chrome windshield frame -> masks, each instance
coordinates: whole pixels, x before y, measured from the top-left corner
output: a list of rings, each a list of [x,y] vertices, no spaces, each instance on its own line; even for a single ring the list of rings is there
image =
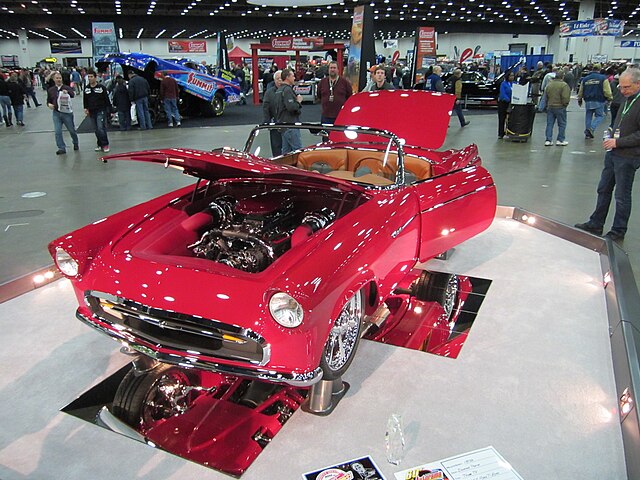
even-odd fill
[[[390,153],[394,144],[397,155],[397,164],[398,168],[394,184],[389,186],[395,188],[404,185],[405,177],[403,140],[391,132],[374,128],[357,126],[336,125],[316,123],[305,123],[283,124],[269,123],[258,125],[252,129],[243,149],[243,153],[247,155],[252,155],[251,150],[254,140],[261,130],[284,129],[295,129],[324,132],[328,133],[332,131],[343,132],[352,132],[356,134],[371,135],[375,135],[389,139],[384,149],[385,155],[382,163],[386,165]],[[356,150],[358,145],[364,146],[372,144],[369,142],[359,144],[354,142],[353,148]],[[331,141],[321,142],[323,148],[327,148],[331,146]],[[303,147],[302,151],[308,148]],[[278,156],[272,158],[275,159],[280,157]]]

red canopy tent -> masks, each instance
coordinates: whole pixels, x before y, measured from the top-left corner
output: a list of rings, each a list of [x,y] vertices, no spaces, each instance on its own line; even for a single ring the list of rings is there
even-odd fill
[[[241,62],[245,59],[247,59],[251,58],[251,54],[247,52],[246,52],[236,45],[233,49],[228,52],[228,57],[230,61],[232,61],[237,64]]]

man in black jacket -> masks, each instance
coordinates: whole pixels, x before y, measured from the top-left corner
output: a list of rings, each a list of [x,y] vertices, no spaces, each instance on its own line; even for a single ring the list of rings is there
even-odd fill
[[[277,70],[273,75],[273,84],[267,88],[263,98],[263,123],[270,123],[276,121],[277,113],[276,93],[282,84],[281,71]],[[279,156],[282,152],[282,136],[279,129],[270,129],[270,142],[273,156]]]
[[[149,108],[150,86],[146,79],[136,74],[132,69],[129,73],[129,83],[128,88],[130,100],[135,103],[138,122],[141,130],[148,130],[153,128]]]
[[[611,200],[615,188],[615,215],[611,229],[605,236],[615,241],[620,241],[624,240],[631,211],[632,190],[635,173],[640,166],[640,101],[637,101],[640,96],[640,68],[629,68],[621,74],[619,81],[619,89],[626,98],[625,102],[621,105],[614,123],[612,137],[603,139],[603,147],[606,151],[604,166],[597,189],[598,196],[595,210],[587,222],[574,225],[578,228],[601,236]]]
[[[296,95],[293,89],[295,81],[295,76],[293,70],[289,69],[283,69],[281,75],[283,84],[276,93],[277,103],[277,117],[276,119],[278,123],[287,123],[292,124],[300,121],[299,119],[302,106],[302,99],[301,95]],[[285,129],[282,135],[282,155],[302,148],[300,129]]]
[[[87,84],[84,89],[83,104],[85,113],[89,118],[94,128],[97,141],[97,146],[94,151],[110,152],[109,143],[107,133],[107,124],[110,107],[109,99],[106,87],[102,84],[97,82],[96,72],[90,68],[87,72]]]

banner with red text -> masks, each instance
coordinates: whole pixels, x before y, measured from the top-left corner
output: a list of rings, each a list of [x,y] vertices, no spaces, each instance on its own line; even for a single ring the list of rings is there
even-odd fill
[[[206,40],[168,40],[168,49],[169,53],[206,53],[207,49]]]
[[[271,47],[275,50],[307,50],[322,49],[324,45],[324,37],[302,37],[285,36],[281,37],[273,37],[271,40]]]
[[[436,54],[436,33],[434,27],[419,27],[416,34],[414,63],[412,66],[412,77],[415,84],[422,78],[423,71],[431,65],[435,64]]]

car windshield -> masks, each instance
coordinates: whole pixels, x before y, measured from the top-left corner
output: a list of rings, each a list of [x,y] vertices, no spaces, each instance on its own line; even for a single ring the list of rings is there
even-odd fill
[[[417,179],[411,172],[405,172],[405,156],[403,148],[403,141],[391,133],[368,128],[348,126],[332,126],[316,124],[276,125],[271,124],[256,127],[251,133],[245,147],[245,152],[284,165],[289,165],[306,171],[310,171],[370,186],[379,187],[397,186]],[[275,154],[272,147],[286,129],[293,129],[300,135],[302,148],[286,154]],[[429,162],[425,159],[419,159],[423,164],[425,170],[430,170]]]

